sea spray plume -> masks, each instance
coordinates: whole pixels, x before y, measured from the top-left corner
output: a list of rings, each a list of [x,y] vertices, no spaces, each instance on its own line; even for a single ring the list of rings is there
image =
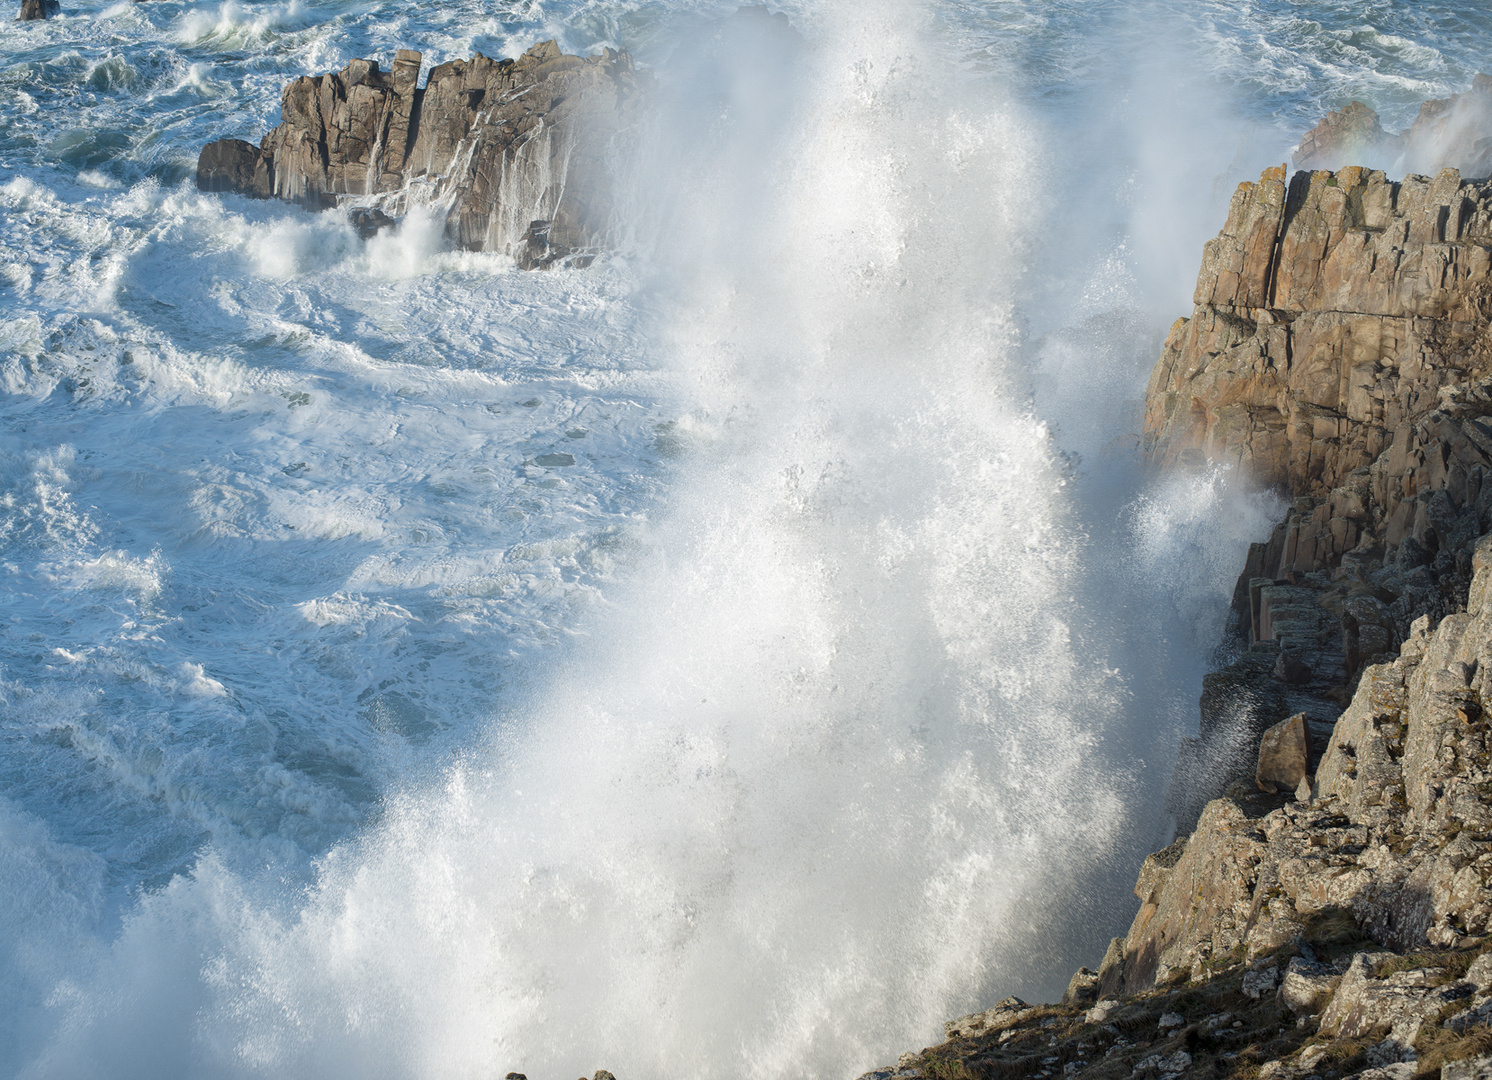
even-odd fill
[[[478,1076],[513,1067],[538,1078],[610,1067],[621,1077],[838,1077],[929,1037],[986,991],[1048,975],[1052,898],[1123,824],[1123,808],[1091,747],[1115,705],[1110,676],[1076,636],[1069,596],[1082,551],[1047,431],[1029,412],[1012,356],[1011,290],[1025,251],[1020,202],[1029,133],[1000,102],[965,99],[924,44],[915,10],[859,5],[823,16],[785,128],[758,125],[753,155],[734,154],[727,120],[719,143],[678,149],[692,184],[655,256],[684,270],[663,275],[654,302],[678,376],[682,450],[673,507],[646,538],[633,579],[540,693],[444,779],[391,798],[382,822],[323,860],[317,886],[303,899],[203,860],[194,876],[146,898],[31,1076]]]

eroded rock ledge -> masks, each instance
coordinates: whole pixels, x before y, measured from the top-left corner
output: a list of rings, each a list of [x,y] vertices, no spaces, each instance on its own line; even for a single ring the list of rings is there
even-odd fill
[[[198,160],[199,188],[290,201],[316,208],[350,204],[398,216],[415,206],[432,206],[444,213],[448,237],[462,248],[512,253],[524,266],[541,267],[588,253],[604,242],[612,210],[609,157],[615,142],[634,120],[640,81],[628,54],[608,49],[594,57],[565,56],[553,40],[537,45],[516,60],[493,60],[481,55],[436,66],[420,88],[421,53],[401,49],[388,73],[374,59],[355,59],[341,72],[295,79],[282,94],[282,120],[258,145],[228,138],[205,146]]]

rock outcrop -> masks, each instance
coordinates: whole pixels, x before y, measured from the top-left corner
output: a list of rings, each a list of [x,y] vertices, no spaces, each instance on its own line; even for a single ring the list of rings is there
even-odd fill
[[[1183,836],[1144,861],[1134,891],[1141,904],[1126,935],[1113,940],[1097,972],[1080,969],[1057,1006],[1008,1000],[944,1026],[947,1040],[868,1077],[1136,1080],[1226,1076],[1247,1080],[1408,1080],[1492,1078],[1492,714],[1492,415],[1492,183],[1464,180],[1454,168],[1397,182],[1362,166],[1286,176],[1283,166],[1238,189],[1222,234],[1206,246],[1192,317],[1175,325],[1148,388],[1145,447],[1157,466],[1230,463],[1292,497],[1291,510],[1269,539],[1252,545],[1235,590],[1224,651],[1231,659],[1203,681],[1200,736],[1183,746],[1172,801]],[[1471,94],[1425,106],[1413,130],[1390,137],[1364,107],[1337,113],[1302,144],[1302,152],[1487,153],[1476,127],[1492,117],[1492,79],[1480,76]]]
[[[604,243],[612,211],[609,158],[617,139],[633,119],[640,84],[629,55],[608,49],[594,57],[567,56],[551,41],[535,46],[517,60],[493,60],[481,55],[436,66],[420,88],[421,54],[401,49],[388,73],[375,60],[357,59],[339,73],[296,79],[282,94],[282,121],[257,146],[239,139],[222,139],[203,148],[198,165],[199,188],[293,201],[318,209],[350,202],[398,216],[417,204],[442,209],[449,238],[463,248],[511,253],[527,266],[542,267]]]
[[[57,0],[22,0],[18,17],[18,21],[26,21],[43,20],[59,13],[60,5]]]
[[[1331,113],[1303,137],[1292,159],[1297,169],[1334,169],[1353,164],[1363,164],[1405,173],[1434,173],[1452,167],[1471,177],[1492,177],[1492,76],[1477,75],[1469,92],[1424,103],[1411,127],[1395,135],[1383,130],[1378,114],[1362,102],[1353,101],[1340,110]]]
[[[1432,625],[1422,616],[1394,659],[1368,668],[1333,731],[1313,775],[1292,794],[1270,799],[1242,784],[1207,805],[1194,832],[1144,862],[1135,890],[1142,904],[1127,935],[1114,941],[1097,973],[1079,970],[1061,1004],[1032,1006],[1014,997],[945,1025],[946,1042],[869,1074],[865,1080],[1025,1077],[1118,1080],[1219,1076],[1266,1080],[1353,1076],[1366,1080],[1406,1080],[1439,1072],[1447,1080],[1492,1075],[1492,783],[1492,721],[1480,704],[1492,690],[1492,537],[1491,533],[1473,544],[1474,578],[1462,611]]]

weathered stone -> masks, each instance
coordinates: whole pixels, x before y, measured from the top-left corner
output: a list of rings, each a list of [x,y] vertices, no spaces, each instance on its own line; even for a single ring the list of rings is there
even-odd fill
[[[245,141],[236,139],[224,139],[207,145],[199,155],[197,183],[200,190],[215,192],[234,192],[260,198],[268,198],[273,189],[272,161],[260,149]]]
[[[355,208],[350,214],[349,218],[351,223],[361,239],[370,239],[384,229],[392,228],[397,224],[395,220],[377,208]]]
[[[1411,535],[1432,558],[1456,528],[1458,510],[1482,495],[1481,476],[1492,474],[1492,440],[1475,421],[1492,410],[1492,349],[1478,329],[1492,317],[1492,183],[1463,180],[1454,170],[1392,183],[1381,173],[1354,167],[1334,172],[1299,172],[1285,185],[1283,169],[1267,170],[1258,183],[1241,185],[1222,233],[1205,246],[1192,317],[1174,325],[1148,389],[1145,443],[1157,464],[1199,457],[1242,465],[1260,481],[1315,500],[1296,520],[1268,574],[1279,577],[1337,566],[1375,538],[1396,549]],[[1431,511],[1430,496],[1443,489],[1448,497]],[[1369,646],[1382,643],[1370,627]]]
[[[1281,1002],[1293,1012],[1299,1014],[1315,1014],[1323,1008],[1340,982],[1341,974],[1329,965],[1314,962],[1301,957],[1295,957],[1289,961],[1279,987],[1278,996]]]
[[[1274,992],[1279,983],[1280,978],[1278,968],[1273,965],[1261,969],[1248,971],[1244,976],[1241,983],[1241,991],[1245,996],[1256,1000],[1265,997]]]
[[[1090,1004],[1097,1000],[1100,979],[1098,973],[1084,967],[1074,973],[1062,998],[1063,1004]]]
[[[1265,731],[1260,742],[1255,779],[1260,789],[1272,794],[1281,789],[1295,791],[1306,777],[1308,752],[1305,714],[1301,713],[1272,726]]]
[[[1442,1067],[1441,1080],[1492,1080],[1492,1055],[1448,1062]]]
[[[1315,128],[1304,136],[1292,160],[1297,169],[1337,168],[1354,163],[1375,163],[1387,167],[1402,153],[1404,140],[1383,130],[1377,113],[1362,102],[1352,101],[1341,110],[1332,112]]]
[[[535,46],[517,60],[494,61],[481,55],[436,66],[419,88],[420,53],[401,49],[388,73],[372,59],[356,59],[339,73],[295,79],[282,94],[282,122],[255,148],[239,140],[222,140],[205,147],[199,160],[199,187],[279,198],[319,208],[355,198],[370,208],[398,216],[417,204],[442,207],[449,238],[463,248],[504,252],[537,269],[575,260],[604,241],[612,211],[606,148],[632,120],[640,88],[629,55],[608,49],[593,57],[565,56],[552,40]]]
[[[57,0],[22,0],[18,17],[18,21],[26,21],[43,20],[60,13],[60,5]]]
[[[956,1020],[945,1022],[944,1026],[946,1038],[971,1038],[1002,1031],[1021,1022],[1035,1011],[1022,1000],[1014,996],[1005,998],[989,1009],[982,1012],[964,1016]]]

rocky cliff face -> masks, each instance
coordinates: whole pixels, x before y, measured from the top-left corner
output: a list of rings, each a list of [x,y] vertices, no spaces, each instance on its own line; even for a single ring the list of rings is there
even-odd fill
[[[1200,735],[1182,746],[1172,810],[1185,829],[1246,761],[1264,728],[1296,712],[1306,716],[1314,760],[1366,665],[1385,661],[1421,615],[1436,621],[1462,608],[1470,581],[1471,545],[1492,523],[1492,354],[1487,329],[1492,313],[1492,183],[1463,180],[1455,170],[1393,183],[1381,173],[1354,167],[1335,172],[1300,172],[1287,183],[1282,167],[1238,188],[1222,233],[1206,244],[1191,317],[1175,324],[1148,387],[1145,444],[1151,459],[1162,468],[1221,461],[1295,497],[1290,513],[1268,541],[1254,545],[1237,586],[1232,621],[1236,659],[1204,681]]]
[[[1286,176],[1283,166],[1238,189],[1222,234],[1206,245],[1191,316],[1174,326],[1148,388],[1145,446],[1159,467],[1228,462],[1294,497],[1288,518],[1250,550],[1235,592],[1228,634],[1233,660],[1204,680],[1200,736],[1183,747],[1172,798],[1184,836],[1143,863],[1135,889],[1141,908],[1096,969],[1077,972],[1061,1004],[1032,1006],[1013,998],[945,1025],[947,1041],[866,1076],[865,1080],[1080,1077],[1101,1080],[1227,1076],[1259,1080],[1492,1078],[1492,718],[1483,708],[1492,686],[1492,182],[1467,181],[1453,168],[1396,182],[1360,166]],[[1396,153],[1487,154],[1476,127],[1492,113],[1492,79],[1480,78],[1471,95],[1427,104],[1412,131],[1387,137],[1366,108],[1333,115],[1301,145],[1307,157],[1363,146]]]
[[[198,184],[202,189],[284,199],[317,208],[348,202],[398,215],[419,204],[443,210],[449,237],[463,248],[511,253],[527,266],[544,266],[601,244],[611,219],[608,152],[634,117],[639,81],[628,54],[607,50],[595,57],[566,56],[552,40],[534,47],[517,60],[461,59],[432,68],[423,89],[419,85],[421,54],[401,50],[388,73],[375,60],[355,59],[341,72],[297,79],[283,91],[281,123],[256,145],[232,138],[207,145],[199,157]]]
[[[1282,167],[1238,188],[1222,233],[1206,245],[1193,316],[1174,325],[1148,389],[1145,440],[1152,457],[1162,465],[1202,457],[1243,466],[1261,481],[1318,500],[1285,554],[1285,569],[1303,572],[1336,565],[1381,523],[1384,543],[1396,547],[1411,530],[1426,495],[1444,488],[1458,507],[1476,499],[1492,459],[1492,442],[1479,423],[1492,390],[1492,353],[1484,332],[1492,307],[1492,183],[1466,181],[1454,170],[1393,182],[1367,169],[1297,173],[1287,185]]]

